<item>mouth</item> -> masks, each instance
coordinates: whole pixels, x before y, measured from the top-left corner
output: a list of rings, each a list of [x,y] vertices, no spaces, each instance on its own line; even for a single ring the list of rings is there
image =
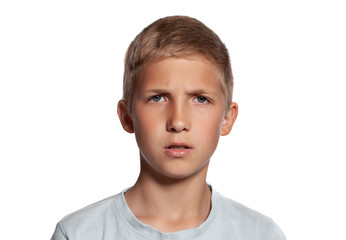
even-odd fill
[[[192,147],[185,143],[173,143],[171,144],[166,146],[165,148],[168,149],[192,149]]]
[[[171,145],[173,146],[169,146],[166,148],[171,149],[190,149],[190,147],[186,146],[181,146]]]
[[[186,156],[191,152],[192,148],[192,147],[186,144],[180,143],[178,144],[172,144],[165,147],[166,154],[167,154],[172,157],[177,158],[181,158]]]

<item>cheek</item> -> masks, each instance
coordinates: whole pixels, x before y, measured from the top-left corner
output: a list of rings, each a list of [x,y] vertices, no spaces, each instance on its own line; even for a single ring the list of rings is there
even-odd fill
[[[211,117],[213,118],[204,119],[203,121],[199,121],[198,131],[198,138],[201,139],[205,139],[210,144],[214,146],[216,146],[218,142],[220,135],[223,121],[224,120],[216,117]]]
[[[220,134],[222,125],[224,121],[224,119],[223,115],[221,111],[215,111],[211,113],[205,113],[203,118],[201,118],[203,121],[203,123],[202,123],[207,130],[210,131],[210,134],[215,134],[219,135]],[[205,117],[206,116],[208,117]]]
[[[138,113],[134,114],[133,123],[136,138],[138,145],[145,145],[149,142],[151,142],[155,141],[158,137],[160,135],[158,129],[160,129],[159,125],[162,124],[158,116],[154,116],[143,111]]]

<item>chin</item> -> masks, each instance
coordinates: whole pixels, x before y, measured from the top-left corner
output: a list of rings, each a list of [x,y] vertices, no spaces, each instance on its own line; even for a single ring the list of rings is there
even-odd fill
[[[145,172],[153,177],[159,182],[168,182],[176,180],[183,180],[198,175],[202,176],[206,175],[207,170],[209,161],[205,162],[206,163],[193,164],[185,159],[181,161],[178,160],[167,163],[151,162],[147,161],[143,158],[141,158],[141,171],[145,171]]]
[[[158,169],[160,174],[164,176],[161,177],[164,177],[168,179],[177,180],[182,180],[198,175],[204,175],[204,169],[207,168],[207,164],[202,167],[195,169],[197,168],[189,168],[177,167],[173,169],[172,168],[172,167],[168,169]]]
[[[188,178],[193,175],[195,174],[184,173],[178,172],[180,173],[164,173],[164,175],[168,178],[179,180],[182,180]]]

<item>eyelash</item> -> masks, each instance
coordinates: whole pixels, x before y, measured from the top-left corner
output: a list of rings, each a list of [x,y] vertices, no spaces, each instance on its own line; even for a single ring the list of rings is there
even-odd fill
[[[210,100],[206,97],[202,96],[198,96],[194,98],[195,100],[196,98],[196,102],[203,104],[211,103],[210,102]],[[197,100],[199,97],[201,99],[202,97],[203,101],[201,102],[200,102]]]
[[[194,101],[201,104],[206,104],[210,103],[210,100],[206,97],[202,96],[198,96],[194,98]],[[152,97],[148,100],[151,102],[160,102],[162,101],[160,100],[165,98],[161,95],[156,95]],[[153,99],[157,98],[158,97],[161,99],[157,99],[157,101]],[[199,98],[201,100],[202,98],[202,102],[198,101]]]
[[[161,95],[156,95],[152,97],[151,97],[149,101],[152,102],[162,102],[160,100],[165,98]],[[160,97],[159,101],[156,101],[153,99],[157,97]]]

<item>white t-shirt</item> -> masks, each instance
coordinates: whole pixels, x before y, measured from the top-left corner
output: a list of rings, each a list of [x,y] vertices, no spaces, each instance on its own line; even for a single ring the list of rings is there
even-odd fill
[[[286,238],[278,226],[269,218],[234,201],[224,197],[213,189],[212,192],[212,207],[209,216],[200,226],[196,228],[169,233],[164,233],[150,226],[139,221],[131,211],[126,202],[124,195],[127,189],[117,195],[107,198],[66,216],[58,223],[51,240],[154,240],[187,240],[191,239],[206,240],[286,240]]]

